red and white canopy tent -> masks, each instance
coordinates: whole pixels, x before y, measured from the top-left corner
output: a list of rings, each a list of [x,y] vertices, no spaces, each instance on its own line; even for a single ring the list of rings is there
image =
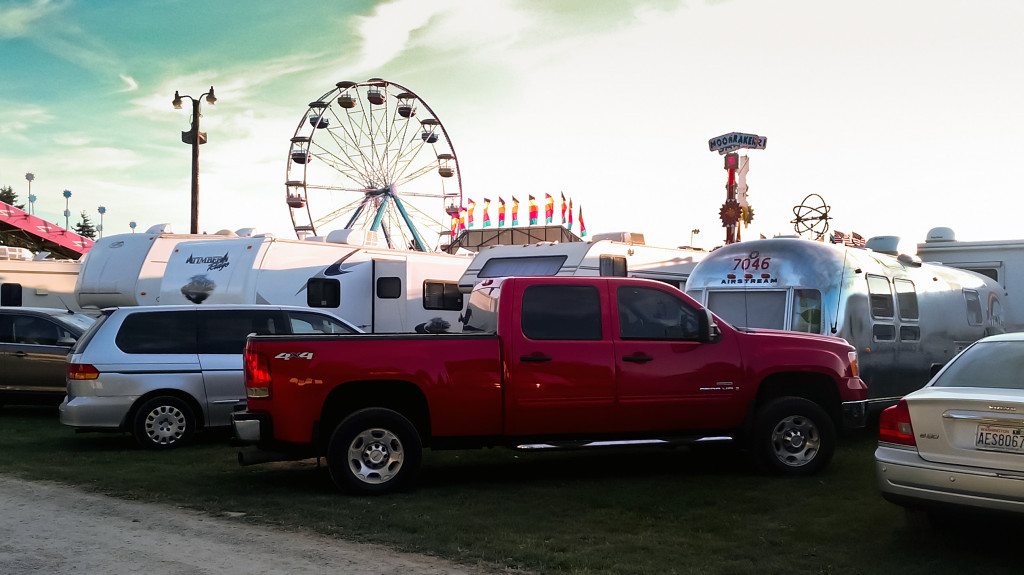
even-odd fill
[[[94,242],[90,239],[51,223],[8,204],[0,201],[0,233],[12,240],[7,243],[29,248],[35,251],[48,251],[61,258],[78,259],[90,249]]]

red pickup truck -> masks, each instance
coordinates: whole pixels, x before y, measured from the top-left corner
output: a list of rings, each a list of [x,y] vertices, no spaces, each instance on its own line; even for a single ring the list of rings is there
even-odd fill
[[[485,281],[472,290],[459,333],[325,336],[249,336],[245,352],[246,410],[233,414],[235,440],[248,447],[239,454],[241,464],[325,456],[335,485],[359,493],[384,493],[408,485],[421,463],[421,449],[536,444],[578,446],[593,442],[655,440],[671,442],[734,441],[749,449],[762,469],[797,476],[819,471],[833,455],[838,428],[864,425],[867,388],[858,376],[855,349],[840,338],[789,332],[732,328],[676,288],[656,281],[615,277],[518,277]]]

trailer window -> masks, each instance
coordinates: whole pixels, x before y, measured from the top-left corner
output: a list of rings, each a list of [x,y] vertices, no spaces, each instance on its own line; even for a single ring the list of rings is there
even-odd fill
[[[340,306],[340,281],[335,279],[321,278],[312,278],[307,281],[307,305],[310,307],[323,307],[336,308]]]
[[[556,255],[552,256],[538,256],[493,258],[485,262],[478,274],[478,278],[490,278],[514,276],[552,276],[557,274],[566,260],[567,255]]]
[[[523,333],[527,338],[535,340],[602,340],[600,295],[596,286],[578,285],[534,285],[524,289],[521,311],[522,316],[521,320]]]
[[[915,325],[907,326],[905,325],[900,327],[900,341],[920,341],[920,327]]]
[[[425,280],[423,284],[423,303],[424,309],[431,310],[441,310],[460,311],[463,306],[463,294],[459,291],[457,282],[432,280]]]
[[[894,283],[899,311],[899,317],[904,320],[915,320],[919,319],[919,312],[916,291],[913,282],[905,279],[895,279]]]
[[[627,277],[627,264],[625,256],[600,255],[599,262],[600,276]]]
[[[785,291],[730,292],[709,290],[707,307],[713,312],[731,325],[742,327],[777,329],[785,329],[787,295]]]
[[[821,296],[819,290],[807,289],[794,289],[794,295],[790,330],[808,333],[821,333]]]
[[[22,288],[21,284],[15,283],[5,283],[0,286],[0,305],[19,307],[23,305],[22,292]]]
[[[966,301],[968,323],[971,325],[981,325],[983,322],[983,315],[979,296],[977,291],[965,289],[963,291]]]
[[[880,276],[868,275],[867,277],[871,314],[875,318],[894,318],[894,307],[891,288],[887,278]]]
[[[400,298],[402,294],[401,279],[398,277],[381,277],[377,279],[376,286],[376,297],[382,299],[396,299]]]

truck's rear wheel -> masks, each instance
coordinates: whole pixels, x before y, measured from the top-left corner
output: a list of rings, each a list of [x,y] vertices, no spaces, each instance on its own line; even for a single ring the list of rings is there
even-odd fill
[[[836,435],[833,422],[822,408],[813,402],[800,397],[781,397],[768,402],[759,411],[755,420],[751,443],[751,451],[759,468],[764,472],[794,476],[815,474],[831,460],[836,444]]]
[[[332,434],[328,447],[328,465],[332,479],[339,488],[363,494],[381,494],[395,491],[407,486],[418,471],[422,457],[422,444],[416,429],[408,419],[393,410],[379,408],[369,408],[355,412],[340,423]]]

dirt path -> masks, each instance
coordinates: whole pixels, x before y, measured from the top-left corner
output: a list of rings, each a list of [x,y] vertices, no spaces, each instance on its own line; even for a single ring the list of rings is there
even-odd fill
[[[212,517],[166,505],[132,502],[90,493],[62,485],[25,481],[0,475],[0,573],[7,575],[38,574],[101,574],[110,575],[142,573],[149,575],[336,573],[355,574],[481,574],[494,572],[472,569],[428,556],[398,553],[380,546],[352,543],[304,532],[289,532],[249,525],[237,519]]]

